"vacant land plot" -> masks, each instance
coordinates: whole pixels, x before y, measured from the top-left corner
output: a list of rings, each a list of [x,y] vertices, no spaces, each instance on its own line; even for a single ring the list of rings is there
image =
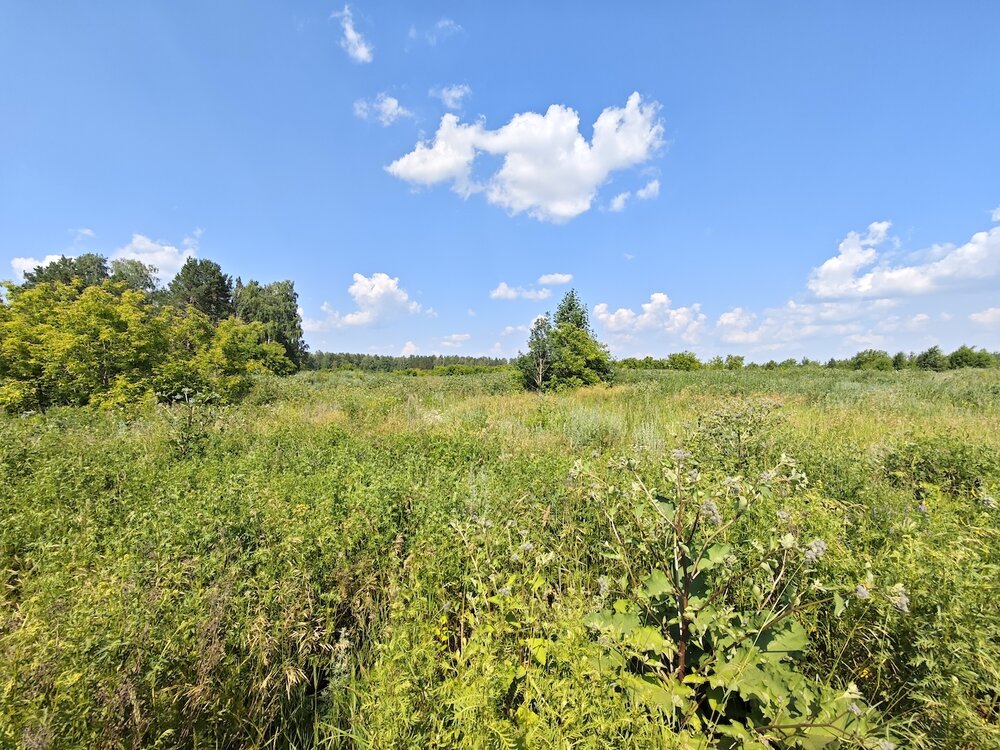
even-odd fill
[[[455,747],[1000,747],[1000,372],[990,371],[857,373],[809,369],[784,372],[623,373],[617,385],[543,396],[518,392],[509,373],[417,378],[328,373],[262,381],[241,406],[151,406],[128,413],[65,408],[0,423],[0,746],[32,748]]]

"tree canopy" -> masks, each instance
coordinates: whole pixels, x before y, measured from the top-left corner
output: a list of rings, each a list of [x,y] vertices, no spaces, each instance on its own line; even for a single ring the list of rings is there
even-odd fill
[[[527,353],[520,354],[516,362],[525,388],[532,390],[556,390],[611,381],[613,373],[611,359],[606,346],[595,339],[590,328],[588,312],[575,290],[569,290],[559,305],[553,318],[547,313],[534,321],[529,337]]]

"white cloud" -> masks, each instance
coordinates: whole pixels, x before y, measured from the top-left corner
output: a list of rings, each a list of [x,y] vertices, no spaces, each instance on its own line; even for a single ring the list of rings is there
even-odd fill
[[[996,307],[992,307],[969,315],[969,319],[977,324],[986,325],[1000,325],[1000,308]]]
[[[200,229],[196,229],[191,236],[184,238],[179,247],[163,242],[155,241],[144,235],[135,233],[128,244],[115,250],[110,259],[133,259],[154,267],[158,270],[157,276],[161,282],[166,282],[176,274],[188,259],[197,255],[198,247],[198,240],[202,233]]]
[[[1000,206],[996,207],[991,213],[991,218],[993,222],[1000,222]]]
[[[79,242],[85,239],[92,239],[96,237],[94,230],[85,227],[83,228],[79,228],[72,230],[74,237],[74,241]]]
[[[463,27],[452,19],[447,17],[441,17],[436,23],[425,35],[426,40],[431,46],[435,46],[439,40],[442,40],[459,33],[463,31]]]
[[[188,258],[197,256],[198,240],[203,230],[197,229],[189,236],[184,238],[179,246],[153,240],[147,236],[137,233],[133,234],[130,242],[111,253],[110,260],[125,259],[134,259],[157,268],[157,278],[162,282],[166,282],[174,276]],[[45,266],[64,257],[60,254],[47,255],[41,260],[31,257],[16,257],[11,260],[11,266],[19,280],[23,280],[24,274],[40,266]],[[78,235],[83,232],[83,236],[92,237],[93,233],[87,234],[82,230],[74,230]],[[65,257],[75,257],[75,253],[67,253]]]
[[[519,298],[535,300],[547,299],[551,294],[551,290],[545,288],[534,290],[521,287],[511,287],[505,282],[501,282],[498,286],[492,290],[489,295],[491,299],[500,299],[511,300]]]
[[[487,130],[482,120],[472,124],[462,124],[454,114],[445,114],[432,142],[419,142],[414,150],[390,164],[386,169],[394,176],[415,185],[433,185],[449,181],[454,191],[465,197],[482,191],[489,202],[505,209],[512,215],[526,212],[535,219],[562,223],[589,210],[598,190],[612,172],[634,166],[650,159],[663,142],[663,127],[658,118],[659,105],[654,102],[643,103],[638,93],[632,93],[624,107],[605,108],[594,124],[592,141],[588,143],[579,130],[579,116],[573,109],[553,104],[544,115],[531,112],[515,115],[509,123],[496,130]],[[501,168],[481,183],[472,178],[472,165],[478,152],[504,157]]]
[[[442,346],[450,348],[460,348],[463,344],[471,339],[471,334],[465,333],[459,334],[451,334],[442,338],[441,343]]]
[[[16,276],[18,281],[23,281],[25,273],[33,271],[38,267],[43,267],[60,259],[63,255],[47,255],[41,260],[31,257],[16,257],[11,260],[10,264]]]
[[[354,283],[347,289],[358,310],[343,315],[326,303],[320,306],[326,317],[318,320],[303,319],[303,330],[310,332],[316,332],[338,328],[361,327],[380,327],[386,325],[403,316],[419,313],[422,305],[410,299],[408,293],[400,287],[398,277],[391,277],[384,273],[378,272],[367,278],[358,272],[353,275]]]
[[[573,278],[573,274],[563,273],[552,273],[548,274],[544,274],[538,278],[538,283],[542,285],[548,284],[557,285],[562,285],[570,283]]]
[[[331,18],[340,18],[343,34],[340,45],[352,60],[361,63],[370,63],[373,59],[373,47],[355,28],[351,11],[349,5],[345,5],[342,11],[331,14]]]
[[[413,341],[405,341],[405,343],[400,352],[400,356],[411,356],[417,354],[419,350]]]
[[[985,279],[1000,276],[1000,227],[976,233],[964,245],[941,244],[917,254],[926,260],[908,265],[893,265],[879,257],[878,247],[886,242],[890,222],[876,222],[870,225],[866,234],[851,232],[840,244],[837,255],[829,259],[813,271],[808,283],[808,289],[821,298],[868,297],[894,297],[923,294],[978,285]]]
[[[637,313],[630,308],[620,308],[612,312],[606,303],[597,304],[594,309],[595,318],[609,331],[615,333],[633,334],[645,331],[662,331],[679,335],[685,341],[692,342],[697,339],[706,317],[700,310],[700,304],[677,308],[672,307],[670,299],[665,293],[659,292],[650,295],[650,301],[641,305],[642,312]]]
[[[457,110],[461,109],[464,98],[471,94],[471,88],[465,84],[456,84],[452,85],[431,89],[428,94],[441,100],[445,107],[450,110]]]
[[[642,200],[646,200],[654,198],[658,196],[660,188],[660,183],[658,179],[653,179],[646,184],[643,188],[639,189],[636,193],[637,197]]]
[[[408,118],[413,117],[413,113],[400,104],[399,100],[383,92],[377,95],[375,99],[370,101],[363,99],[355,101],[353,108],[354,114],[361,119],[369,120],[375,117],[385,128],[401,118]]]
[[[620,212],[624,209],[631,194],[630,192],[624,192],[616,195],[612,198],[609,204],[609,210],[613,212]]]

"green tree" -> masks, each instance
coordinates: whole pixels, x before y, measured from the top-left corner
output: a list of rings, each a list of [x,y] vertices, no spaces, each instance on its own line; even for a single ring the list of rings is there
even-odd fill
[[[741,370],[744,366],[744,357],[739,355],[728,355],[725,360],[725,368],[728,370]]]
[[[550,384],[552,388],[558,389],[597,384],[601,382],[610,382],[613,374],[610,356],[605,346],[593,338],[587,330],[568,323],[565,323],[554,328],[551,334],[551,344],[553,359]]]
[[[42,283],[60,283],[67,284],[77,278],[86,286],[99,285],[109,277],[106,257],[91,253],[86,253],[76,257],[63,256],[49,264],[35,267],[32,271],[24,273],[24,281],[20,288],[29,289]]]
[[[859,352],[852,358],[851,363],[854,370],[876,370],[887,371],[893,369],[893,361],[885,351],[870,349]]]
[[[962,345],[948,356],[949,368],[956,369],[969,367],[980,368],[990,367],[992,362],[992,356],[984,349],[976,350],[966,345]]]
[[[902,351],[898,351],[892,358],[892,365],[894,370],[902,370],[910,367],[912,357]]]
[[[672,353],[666,358],[665,363],[666,368],[675,370],[690,371],[700,369],[702,364],[696,355],[692,352],[688,351]]]
[[[265,340],[281,344],[287,357],[298,370],[302,366],[307,349],[303,339],[302,323],[298,308],[298,299],[292,280],[280,281],[264,285],[252,280],[245,285],[238,278],[233,293],[235,314],[243,321],[262,323],[265,333]]]
[[[917,355],[914,359],[914,364],[918,369],[940,371],[948,369],[948,359],[942,352],[938,346],[932,346],[927,350]]]
[[[116,259],[111,261],[110,272],[110,280],[119,283],[130,289],[147,293],[155,291],[158,286],[157,278],[158,268],[144,263],[136,259]]]
[[[528,353],[520,354],[516,361],[516,365],[521,374],[522,382],[525,388],[531,390],[543,390],[551,378],[551,371],[553,362],[552,349],[552,328],[550,316],[546,314],[537,318],[532,326],[528,342]]]
[[[233,303],[232,299],[233,289],[231,277],[223,273],[221,267],[214,261],[189,258],[168,286],[168,297],[174,304],[189,305],[208,316],[211,321],[217,323],[233,314]]]
[[[588,311],[580,299],[575,289],[571,289],[564,296],[557,308],[553,321],[555,327],[566,325],[578,328],[590,334],[591,332]]]

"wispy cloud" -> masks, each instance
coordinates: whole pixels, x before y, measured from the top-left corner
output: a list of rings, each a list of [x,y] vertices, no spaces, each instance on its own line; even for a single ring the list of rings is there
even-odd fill
[[[372,100],[358,99],[353,106],[354,115],[364,120],[376,119],[382,126],[387,127],[399,119],[413,117],[413,113],[402,105],[396,98],[382,92]]]
[[[353,61],[361,63],[372,63],[374,48],[355,27],[352,13],[349,5],[345,5],[342,11],[331,14],[331,19],[340,19],[343,34],[339,44]]]

